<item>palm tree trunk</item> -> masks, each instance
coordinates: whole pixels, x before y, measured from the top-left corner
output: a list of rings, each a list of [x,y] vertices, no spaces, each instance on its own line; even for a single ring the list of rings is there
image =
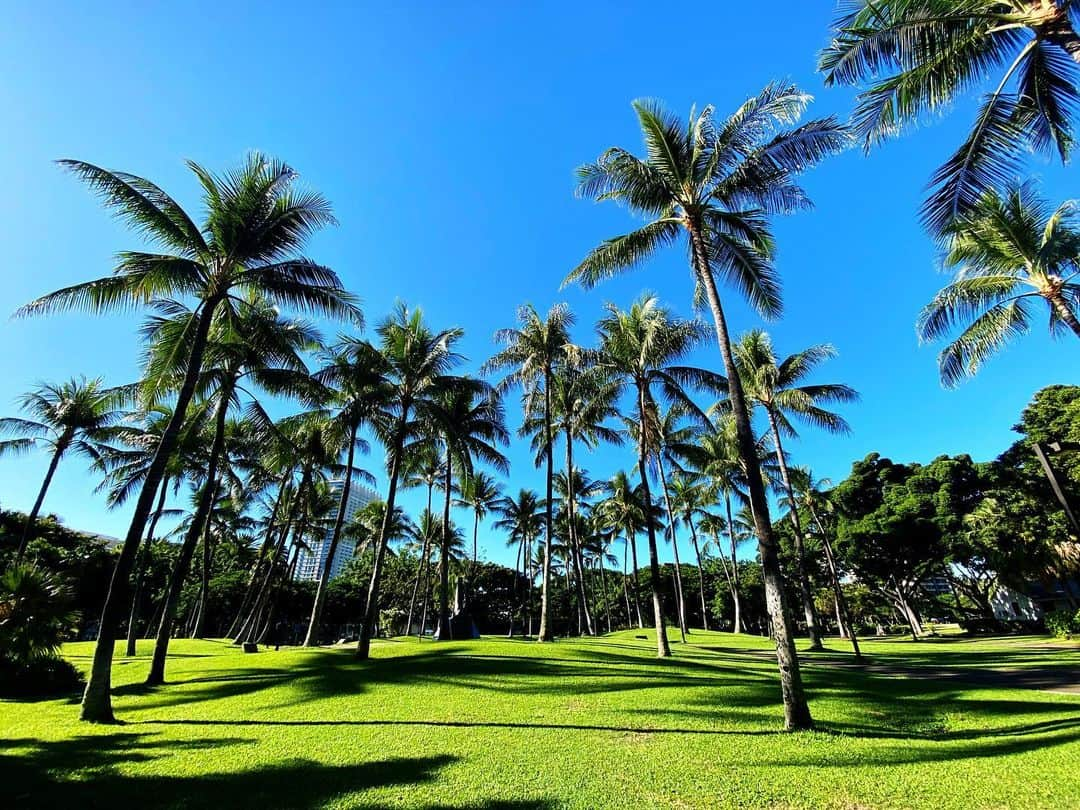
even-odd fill
[[[729,333],[710,264],[702,230],[696,222],[688,226],[695,274],[704,289],[714,321],[718,344],[729,386],[729,394],[735,422],[739,452],[748,480],[749,497],[754,517],[767,604],[775,642],[785,715],[785,728],[790,730],[811,728],[812,719],[803,686],[798,658],[791,629],[791,619],[785,597],[777,547],[769,516],[768,502],[761,475],[749,413],[733,356]]]
[[[697,567],[699,575],[699,586],[702,610],[703,629],[709,631],[708,618],[708,613],[705,592],[705,585],[701,553],[695,526],[693,520],[692,514],[687,513],[686,519],[691,532],[691,537],[692,543],[695,553]]]
[[[83,697],[80,718],[86,722],[114,722],[111,700],[111,671],[117,628],[127,603],[130,574],[167,464],[172,455],[201,371],[210,328],[217,305],[224,299],[223,295],[206,299],[202,303],[183,382],[178,393],[172,416],[159,442],[143,483],[125,539],[115,566],[103,608],[90,674]]]
[[[370,642],[376,628],[380,582],[388,540],[388,533],[390,522],[394,513],[399,470],[404,443],[409,410],[407,406],[402,409],[396,428],[389,472],[389,483],[387,500],[374,557],[373,566],[356,653],[357,659],[366,660],[370,654]]]
[[[731,496],[730,491],[725,489],[725,505],[732,567],[731,584],[734,607],[733,633],[744,633],[744,627],[741,615],[741,599],[737,553],[737,546],[731,504]],[[717,546],[719,550],[719,541],[717,537]]]
[[[522,554],[522,546],[519,542],[515,557],[515,561],[513,571],[509,616],[509,627],[507,637],[512,639],[513,635],[515,613],[518,607],[518,566],[521,560]]]
[[[205,634],[205,627],[206,617],[208,613],[209,587],[212,559],[212,530],[213,518],[211,513],[208,517],[204,527],[202,541],[202,566],[200,582],[199,610],[196,616],[192,632],[192,638],[203,638]]]
[[[576,518],[576,496],[573,478],[574,471],[573,462],[573,443],[572,432],[568,427],[565,432],[567,493],[568,525],[569,529],[571,549],[578,586],[578,598],[584,621],[587,634],[591,636],[595,635],[593,623],[593,618],[590,613],[584,583],[584,577],[580,541],[577,531]]]
[[[294,470],[290,469],[280,480],[272,511],[267,523],[259,553],[256,560],[251,569],[243,598],[232,623],[225,634],[228,638],[234,638],[244,617],[254,595],[255,584],[258,580],[270,549],[273,544],[274,532],[287,482]]]
[[[1080,337],[1080,321],[1064,299],[1060,294],[1055,294],[1049,298],[1051,305],[1059,319],[1069,327],[1077,337]]]
[[[663,464],[662,451],[656,453],[659,474],[669,523],[669,534],[673,549],[675,570],[674,575],[676,590],[677,609],[682,643],[686,642],[687,629],[685,603],[681,575],[681,564],[677,544],[677,538],[675,517],[670,498],[665,469]]]
[[[418,592],[422,574],[425,570],[429,552],[428,537],[425,535],[422,545],[422,553],[417,566],[417,574],[410,600],[405,631],[404,635],[410,635],[412,631],[412,624],[416,602]],[[427,512],[430,516],[431,511],[433,482],[429,480],[427,487]]]
[[[177,603],[200,535],[208,525],[218,486],[217,467],[224,448],[226,417],[231,398],[230,392],[221,389],[215,415],[215,430],[207,468],[207,476],[199,496],[195,512],[182,544],[180,554],[170,577],[150,668],[146,681],[146,685],[156,685],[164,683],[166,657]]]
[[[626,609],[627,623],[627,627],[632,626],[633,622],[628,586],[629,577],[627,571],[627,553],[629,545],[629,540],[624,547],[623,585],[623,591]],[[640,611],[639,613],[639,629],[640,627]]]
[[[603,595],[603,605],[605,617],[605,621],[608,635],[612,632],[610,601],[609,594],[606,585],[605,560],[605,546],[601,543],[601,551],[599,561],[601,587],[601,591]]]
[[[850,616],[845,595],[840,582],[837,568],[831,544],[815,509],[810,504],[809,508],[811,517],[816,525],[820,534],[833,588],[841,637],[846,632],[852,644],[854,654],[857,659],[862,657],[858,643],[856,631]]]
[[[334,559],[343,528],[351,488],[358,424],[354,421],[349,427],[349,434],[345,472],[342,484],[342,490],[328,551],[321,571],[307,631],[303,644],[306,647],[318,646],[319,631]]]
[[[793,487],[791,483],[778,425],[774,412],[771,406],[766,409],[774,444],[775,452],[780,469],[782,482],[790,504],[790,514],[796,554],[797,578],[805,615],[811,650],[819,650],[823,648],[816,610],[810,585],[806,562],[805,542]]]
[[[443,641],[452,640],[452,630],[450,621],[449,602],[449,577],[450,517],[452,474],[453,465],[449,447],[447,447],[447,454],[444,486],[445,492],[440,552],[439,575],[439,605],[438,628],[436,634],[437,640]]]
[[[636,532],[629,528],[627,530],[627,542],[630,548],[633,574],[631,581],[632,586],[631,590],[638,629],[644,629],[639,593],[639,568],[636,550]]]
[[[645,392],[639,386],[638,395],[639,421],[638,427],[639,437],[638,467],[641,480],[645,512],[645,519],[649,550],[650,577],[658,657],[669,657],[671,653],[662,612],[661,587],[657,545],[654,526],[650,514],[653,508],[653,503],[647,477],[645,435]]]
[[[20,564],[31,536],[35,527],[38,516],[48,490],[62,456],[66,451],[75,433],[71,428],[67,428],[57,442],[40,490],[26,521],[15,558],[15,564]]]
[[[549,590],[553,537],[553,451],[551,393],[551,368],[544,368],[544,418],[546,477],[545,532],[542,584],[540,624],[538,642],[554,641],[554,636],[549,617]]]
[[[137,570],[131,609],[129,614],[125,656],[130,657],[136,656],[137,629],[140,603],[144,579],[151,563],[151,548],[157,524],[163,512],[167,495],[168,476],[162,478],[158,503],[148,528],[139,566]]]

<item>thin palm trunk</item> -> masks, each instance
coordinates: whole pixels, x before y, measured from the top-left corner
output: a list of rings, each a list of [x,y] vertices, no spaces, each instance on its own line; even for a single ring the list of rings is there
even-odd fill
[[[549,617],[549,590],[553,537],[553,451],[551,395],[551,368],[545,368],[544,377],[544,418],[546,477],[545,532],[542,584],[540,625],[538,641],[543,642],[552,641],[554,636]]]
[[[630,547],[633,575],[631,581],[632,585],[631,590],[638,629],[644,629],[639,593],[639,568],[636,547],[636,533],[631,528],[627,528],[627,542]]]
[[[805,541],[800,519],[785,457],[776,416],[770,405],[766,410],[769,422],[782,481],[791,506],[790,513],[796,556],[797,578],[807,626],[811,650],[819,650],[823,648],[816,610],[810,585],[806,562]]]
[[[422,554],[417,566],[417,574],[411,594],[405,631],[405,635],[411,634],[415,606],[422,574],[425,568],[429,552],[428,537],[425,533],[422,545]],[[428,480],[427,485],[427,514],[431,515],[433,480]],[[422,626],[420,634],[422,636]]]
[[[686,516],[687,523],[691,533],[691,539],[695,554],[697,568],[699,575],[699,587],[702,611],[703,629],[709,631],[708,618],[708,614],[705,591],[705,584],[702,560],[700,547],[692,515],[688,512]]]
[[[156,509],[149,525],[137,572],[128,624],[125,655],[130,658],[136,655],[137,630],[140,604],[145,577],[151,563],[151,548],[157,524],[163,512],[167,495],[168,477],[162,479],[161,489]]]
[[[623,583],[623,590],[626,609],[627,622],[625,626],[630,627],[633,623],[628,586],[629,576],[627,570],[627,554],[629,542],[624,547]],[[639,613],[639,624],[640,622],[640,611]]]
[[[68,447],[74,435],[74,430],[68,427],[58,440],[41,487],[26,521],[15,558],[15,564],[20,563],[24,555],[48,490],[61,459]]]
[[[812,719],[803,686],[798,658],[791,630],[791,621],[784,590],[776,542],[769,517],[768,505],[745,398],[735,362],[726,321],[710,266],[703,233],[698,222],[688,222],[694,271],[705,292],[714,321],[718,344],[729,386],[729,396],[734,414],[739,451],[748,479],[749,496],[758,538],[759,554],[780,675],[785,717],[785,728],[791,730],[812,728]]]
[[[226,637],[234,638],[255,594],[255,586],[258,581],[268,554],[273,544],[274,533],[287,481],[291,476],[293,471],[291,468],[280,480],[272,511],[267,523],[262,544],[257,558],[251,569],[243,598],[232,623],[226,633]]]
[[[190,403],[195,393],[213,317],[223,295],[206,299],[202,305],[183,382],[178,393],[173,412],[149,465],[120,554],[115,565],[99,623],[99,631],[89,677],[82,701],[80,719],[92,722],[114,722],[111,700],[111,670],[117,629],[127,602],[130,574],[166,467],[173,453]]]
[[[741,615],[741,598],[737,554],[737,545],[731,505],[731,498],[730,491],[725,490],[725,505],[732,567],[731,584],[734,607],[734,616],[733,633],[740,633],[744,631]],[[719,544],[717,537],[718,549]]]
[[[584,585],[584,579],[580,540],[577,535],[576,514],[576,496],[573,477],[573,440],[571,431],[568,427],[565,432],[568,523],[572,555],[578,582],[578,598],[583,616],[579,615],[579,622],[583,617],[587,634],[591,636],[595,634],[593,624],[593,618],[590,613]]]
[[[681,575],[681,564],[678,550],[675,515],[672,506],[668,487],[665,469],[663,464],[662,453],[658,452],[657,457],[658,468],[669,524],[669,533],[672,545],[674,558],[674,576],[676,591],[676,597],[681,639],[684,644],[686,640],[687,629],[685,603]]]
[[[519,542],[515,557],[513,572],[509,618],[509,629],[507,635],[508,639],[513,637],[514,621],[515,613],[518,607],[518,567],[520,563],[522,555],[522,546]]]
[[[815,509],[810,505],[809,510],[821,537],[833,588],[839,627],[841,636],[845,636],[845,631],[852,644],[854,654],[856,658],[861,658],[861,653],[856,635],[855,628],[851,620],[845,595],[841,586],[838,571],[830,542]]]
[[[662,612],[661,585],[657,545],[654,526],[650,514],[653,508],[653,503],[647,475],[646,427],[646,392],[640,383],[638,389],[638,434],[640,438],[638,450],[638,464],[645,514],[645,520],[649,551],[649,571],[652,596],[658,657],[669,657],[671,653]]]
[[[356,653],[357,658],[365,660],[369,657],[371,639],[376,629],[376,623],[380,583],[388,539],[388,530],[395,508],[399,469],[404,445],[409,408],[404,406],[396,428],[389,472],[389,483],[387,500],[374,557],[373,566]]]
[[[441,641],[452,640],[452,634],[449,607],[449,581],[450,517],[452,478],[453,465],[448,447],[444,485],[445,491],[439,567],[439,605],[438,628],[436,634],[436,638]]]
[[[204,638],[206,617],[208,613],[209,588],[212,560],[212,516],[208,516],[203,532],[202,543],[202,561],[200,583],[199,608],[192,630],[192,638]]]
[[[605,562],[604,557],[605,553],[605,549],[602,543],[599,563],[601,588],[607,633],[610,634],[612,630],[610,602],[609,594],[606,585]]]
[[[328,551],[321,571],[307,631],[303,644],[306,647],[318,646],[319,631],[334,559],[343,529],[350,492],[357,437],[358,425],[354,422],[349,427],[346,467],[342,484],[342,490]]]

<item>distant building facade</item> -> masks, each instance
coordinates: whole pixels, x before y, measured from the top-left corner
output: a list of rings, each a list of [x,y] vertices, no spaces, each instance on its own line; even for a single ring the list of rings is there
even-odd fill
[[[302,581],[315,581],[319,579],[329,552],[333,529],[331,523],[322,539],[311,543],[311,552],[301,551],[297,561],[295,579]],[[380,497],[372,490],[353,482],[349,489],[349,493],[345,515],[346,522],[351,521],[357,512]],[[355,553],[355,540],[343,535],[339,540],[330,569],[330,578],[337,576]],[[331,483],[331,489],[336,495],[335,501],[339,501],[343,482],[335,481]]]

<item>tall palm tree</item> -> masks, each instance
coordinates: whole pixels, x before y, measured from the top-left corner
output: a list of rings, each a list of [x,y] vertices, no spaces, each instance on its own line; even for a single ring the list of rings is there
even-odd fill
[[[678,365],[705,337],[705,329],[699,322],[675,320],[653,295],[645,294],[625,312],[610,304],[606,306],[607,315],[597,323],[600,345],[597,355],[597,364],[606,368],[633,394],[632,433],[636,440],[638,455],[637,461],[645,505],[653,504],[647,473],[651,458],[657,458],[662,449],[660,398],[664,398],[690,413],[696,413],[704,423],[707,419],[687,393],[686,387],[718,389],[723,379],[698,368]],[[652,521],[646,521],[650,560],[650,577],[659,657],[671,655],[663,619],[658,551]]]
[[[483,372],[488,374],[509,368],[509,372],[496,388],[501,392],[520,385],[525,390],[526,400],[542,398],[546,476],[544,563],[542,567],[541,615],[538,641],[553,641],[554,633],[549,618],[549,587],[553,533],[553,381],[557,368],[561,363],[574,359],[576,352],[569,338],[569,330],[574,322],[574,316],[565,304],[556,304],[543,318],[531,304],[520,308],[518,313],[519,327],[501,330],[495,334],[495,341],[504,347],[483,365]]]
[[[707,509],[712,500],[709,496],[708,490],[701,476],[693,473],[679,472],[670,480],[670,498],[675,512],[690,531],[699,577],[699,590],[702,612],[703,629],[708,630],[708,610],[706,600],[704,572],[700,545],[695,520],[708,514]]]
[[[633,615],[629,615],[630,609],[629,600],[627,606],[629,623],[636,622],[639,629],[643,629],[644,625],[638,589],[638,561],[636,547],[636,536],[643,529],[646,522],[646,513],[641,487],[634,488],[626,471],[618,470],[603,486],[605,497],[597,506],[596,513],[599,524],[613,533],[622,533],[624,541],[631,554],[633,572],[630,591],[633,607]]]
[[[1052,211],[1033,183],[1011,184],[1002,195],[989,191],[950,231],[951,242],[943,260],[945,267],[956,271],[955,277],[920,313],[917,328],[921,340],[932,341],[948,336],[956,326],[964,329],[938,356],[941,381],[951,387],[977,371],[982,363],[1014,337],[1029,330],[1037,300],[1048,306],[1051,333],[1067,328],[1080,338],[1080,224],[1076,216],[1077,202],[1069,200]]]
[[[795,501],[788,503],[791,509],[805,508],[813,521],[821,541],[825,554],[842,634],[845,630],[852,644],[854,654],[856,658],[861,658],[861,653],[856,635],[856,629],[852,623],[846,598],[840,580],[838,568],[830,539],[821,518],[821,514],[833,511],[833,505],[826,492],[833,484],[828,478],[816,479],[809,467],[796,467],[791,470],[791,477],[794,487]]]
[[[360,314],[354,296],[344,290],[335,272],[297,255],[311,234],[334,222],[329,203],[317,193],[296,189],[296,172],[286,164],[252,152],[241,166],[219,177],[191,161],[188,165],[202,186],[205,218],[201,227],[165,192],[146,179],[68,159],[60,164],[86,182],[123,221],[161,247],[161,252],[122,251],[113,275],[65,288],[40,298],[18,311],[25,316],[79,308],[100,313],[173,296],[197,301],[188,326],[190,333],[184,373],[174,404],[174,412],[144,479],[113,575],[100,619],[98,641],[82,706],[83,720],[106,723],[113,720],[110,692],[114,638],[127,600],[128,580],[163,475],[199,380],[211,326],[221,309],[231,308],[239,291],[259,290],[274,304],[359,320]]]
[[[14,436],[0,441],[0,455],[23,453],[37,447],[47,448],[52,454],[45,476],[24,527],[14,560],[16,565],[21,562],[52,480],[62,458],[70,451],[85,456],[95,463],[101,464],[103,446],[113,435],[112,429],[123,415],[118,408],[123,403],[124,393],[121,389],[106,388],[100,378],[90,380],[80,376],[61,383],[42,383],[19,398],[20,409],[31,418],[9,417],[0,419],[0,435]]]
[[[398,485],[403,471],[407,443],[417,441],[434,431],[436,400],[450,383],[449,373],[463,358],[453,349],[464,333],[458,328],[432,331],[424,321],[422,311],[399,304],[393,313],[377,327],[378,347],[387,365],[386,378],[390,398],[383,413],[373,420],[373,428],[387,451],[388,488],[386,514],[387,520],[394,513]],[[356,653],[358,658],[365,659],[369,656],[371,639],[375,631],[380,587],[388,537],[385,524],[377,537],[372,569]]]
[[[489,474],[483,471],[476,471],[462,478],[460,485],[460,496],[456,505],[472,509],[474,518],[473,529],[471,567],[474,574],[478,559],[478,532],[480,523],[495,507],[503,499],[502,491],[498,482]]]
[[[517,546],[514,581],[516,598],[517,574],[517,562],[521,561],[523,574],[528,581],[528,562],[532,556],[532,545],[534,540],[539,537],[543,530],[542,505],[536,491],[521,489],[516,498],[504,496],[494,509],[500,517],[494,523],[494,528],[508,533],[508,545]],[[531,593],[527,592],[523,603],[527,606],[531,603]],[[510,631],[507,635],[513,636],[513,612],[512,610]],[[532,582],[529,579],[529,588],[531,592]]]
[[[411,447],[404,460],[404,470],[401,486],[409,489],[423,486],[427,488],[426,514],[432,514],[433,488],[444,479],[444,472],[443,462],[438,448],[434,440],[415,444]],[[430,541],[436,537],[427,531],[420,534],[421,544],[420,559],[409,605],[406,622],[406,633],[411,632],[417,596],[422,578],[426,577],[430,556]]]
[[[939,237],[987,192],[1016,174],[1026,153],[1032,149],[1069,160],[1078,101],[1080,42],[1075,26],[1078,4],[1073,0],[861,0],[844,4],[833,24],[833,40],[818,58],[827,85],[848,85],[860,87],[851,127],[867,149],[896,134],[903,125],[948,108],[956,98],[988,82],[993,90],[985,95],[968,137],[931,179],[932,190],[921,211],[926,225]]]
[[[794,180],[799,173],[846,146],[849,137],[833,119],[814,120],[794,129],[786,128],[799,119],[810,98],[793,86],[773,83],[739,107],[725,122],[715,122],[711,106],[684,124],[652,102],[636,102],[634,106],[645,141],[646,157],[642,160],[623,148],[610,148],[596,162],[579,168],[579,196],[619,201],[648,222],[633,232],[609,239],[589,253],[567,279],[589,286],[638,264],[685,234],[688,242],[691,270],[697,287],[712,314],[719,348],[735,405],[740,454],[748,470],[765,584],[771,609],[785,709],[786,728],[808,728],[812,723],[804,692],[783,591],[777,548],[770,521],[766,492],[758,477],[753,433],[736,373],[728,328],[716,283],[717,274],[733,282],[763,315],[778,316],[781,307],[779,285],[772,262],[774,249],[768,218],[771,214],[792,212],[810,204],[807,196]]]
[[[782,440],[783,436],[795,438],[797,433],[789,417],[832,432],[841,434],[851,432],[847,423],[841,416],[823,407],[830,404],[854,402],[859,396],[851,387],[840,384],[812,384],[805,381],[822,363],[836,355],[835,348],[826,344],[815,345],[779,361],[768,336],[763,330],[752,330],[740,338],[734,349],[738,372],[748,401],[753,405],[760,406],[766,415],[784,493],[794,503],[794,492]],[[807,569],[805,539],[797,508],[790,511],[796,555],[797,578],[812,649],[822,649],[822,641]]]
[[[449,602],[449,577],[451,561],[452,529],[450,514],[453,473],[455,467],[460,470],[462,478],[466,480],[475,476],[474,461],[480,460],[503,473],[509,472],[509,463],[497,447],[509,442],[503,409],[499,398],[488,384],[476,379],[461,377],[451,381],[437,401],[434,415],[443,440],[446,463],[444,486],[443,534],[440,558],[440,594],[437,638],[448,641],[452,637]]]
[[[361,427],[379,417],[390,397],[386,360],[370,342],[344,337],[337,345],[324,354],[323,367],[313,375],[313,380],[322,387],[324,397],[343,433],[346,460],[341,480],[340,496],[334,524],[330,536],[303,645],[308,647],[317,646],[322,615],[334,560],[344,525],[354,476],[357,472],[354,462],[356,448],[366,449],[366,443],[359,436]]]

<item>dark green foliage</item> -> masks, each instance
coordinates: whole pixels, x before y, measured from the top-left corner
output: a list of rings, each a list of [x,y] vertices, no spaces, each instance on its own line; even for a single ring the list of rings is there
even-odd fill
[[[1080,610],[1073,612],[1062,610],[1050,613],[1045,618],[1045,625],[1048,632],[1060,638],[1070,639],[1080,634]]]

